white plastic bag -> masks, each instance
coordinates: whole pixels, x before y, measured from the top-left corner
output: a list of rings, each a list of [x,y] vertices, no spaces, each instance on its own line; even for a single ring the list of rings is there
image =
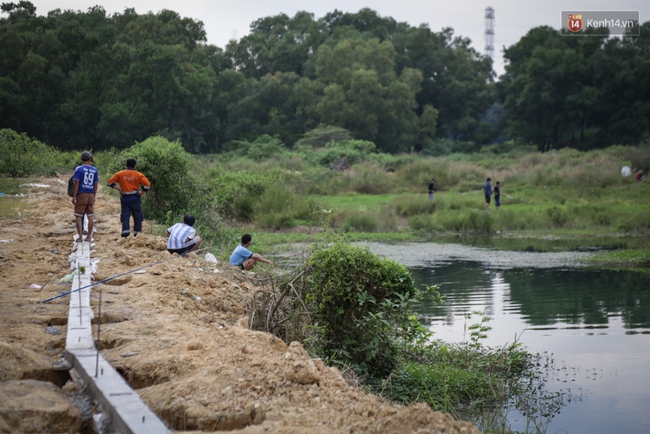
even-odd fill
[[[209,263],[215,264],[219,263],[218,262],[216,258],[213,254],[208,252],[205,256],[205,261]]]

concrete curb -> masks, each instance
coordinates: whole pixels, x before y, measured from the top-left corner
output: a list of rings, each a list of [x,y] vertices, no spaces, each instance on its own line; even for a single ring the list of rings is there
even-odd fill
[[[71,270],[77,270],[85,266],[85,273],[74,276],[71,291],[84,288],[70,294],[65,359],[89,387],[89,393],[100,403],[102,408],[110,417],[110,425],[118,432],[124,434],[145,434],[172,433],[165,425],[146,405],[135,391],[130,387],[119,373],[96,351],[92,328],[92,320],[94,316],[90,303],[91,287],[86,287],[91,284],[91,276],[92,265],[91,260],[92,246],[90,242],[76,243],[74,250],[70,256]]]

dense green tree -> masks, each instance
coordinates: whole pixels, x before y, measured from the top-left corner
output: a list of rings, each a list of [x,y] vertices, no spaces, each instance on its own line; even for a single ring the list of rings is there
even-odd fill
[[[640,140],[650,138],[650,84],[647,77],[650,66],[650,21],[640,26],[639,36],[618,38],[612,38],[607,41],[601,50],[597,51],[592,59],[594,79],[598,82],[599,97],[595,106],[595,115],[602,137],[606,138],[606,143],[637,144]]]
[[[243,72],[247,77],[259,79],[267,74],[273,74],[277,72],[292,72],[301,76],[310,56],[324,41],[323,24],[315,21],[311,13],[300,11],[292,19],[285,14],[262,18],[252,23],[250,34],[238,41],[233,40],[227,45],[226,53],[231,59],[233,67]]]
[[[331,142],[347,142],[352,138],[349,131],[343,128],[326,125],[319,125],[319,127],[309,131],[297,142],[297,146],[306,146],[314,148],[320,148],[324,147]]]
[[[299,78],[294,72],[284,73],[278,72],[272,75],[268,73],[259,80],[245,80],[240,84],[245,88],[241,90],[242,97],[232,102],[228,107],[229,125],[229,136],[235,138],[245,138],[252,140],[261,134],[278,135],[285,143],[293,143],[304,132],[303,120],[297,113],[297,108],[299,101],[295,95],[295,89]]]
[[[364,115],[358,112],[358,107],[341,106],[342,94],[338,86],[342,76],[350,73],[349,68],[337,74],[339,81],[333,81],[323,76],[323,61],[318,58],[323,54],[331,61],[328,51],[321,53],[320,46],[324,44],[334,49],[338,44],[357,39],[376,40],[380,43],[391,42],[398,53],[385,62],[368,65],[367,70],[380,70],[383,75],[389,65],[399,77],[405,68],[418,69],[422,74],[421,88],[417,91],[417,104],[414,108],[417,115],[421,115],[426,105],[433,105],[439,112],[436,134],[464,140],[473,139],[479,127],[479,116],[494,102],[494,96],[487,85],[493,76],[490,59],[481,56],[469,47],[469,40],[453,36],[451,28],[435,34],[424,25],[416,28],[387,17],[382,17],[375,11],[365,8],[356,13],[346,13],[336,10],[315,21],[310,13],[306,19],[301,12],[292,19],[285,15],[263,18],[252,24],[250,35],[229,44],[227,52],[231,55],[235,67],[251,78],[259,78],[268,73],[291,70],[300,76],[311,78],[311,83],[301,82],[298,94],[305,103],[300,105],[299,112],[306,117],[306,128],[314,128],[319,120],[342,125],[342,118],[350,119],[350,114],[363,122]],[[397,149],[422,146],[412,137],[418,134],[406,134],[407,127],[413,123],[409,118],[399,130],[389,134],[403,138],[407,142],[393,148]],[[292,28],[301,16],[305,24],[301,27],[309,30],[296,36]],[[372,126],[361,132],[350,124],[351,132],[366,137],[372,136]],[[280,55],[288,40],[291,45],[294,56]],[[300,57],[301,67],[290,67],[287,58],[294,59],[294,65]],[[338,65],[330,63],[330,70],[336,71]],[[372,125],[374,120],[371,112],[367,117]],[[369,85],[369,76],[362,80],[358,80]],[[325,81],[326,91],[318,81]],[[312,109],[317,103],[321,110]],[[394,129],[395,123],[386,125]]]
[[[633,144],[646,137],[650,126],[650,88],[645,72],[650,64],[648,37],[642,30],[650,28],[650,23],[642,25],[640,37],[608,38],[606,31],[586,37],[567,37],[548,27],[534,28],[516,44],[506,49],[505,56],[508,62],[505,73],[498,87],[506,113],[505,121],[508,133],[512,136],[538,145],[540,150],[563,146],[586,148],[617,143]]]
[[[541,150],[557,142],[568,126],[569,120],[567,116],[569,108],[566,101],[568,93],[574,89],[578,72],[578,53],[567,45],[568,39],[560,35],[556,30],[549,27],[542,27],[532,30],[519,42],[506,50],[505,55],[509,61],[504,79],[507,94],[503,103],[508,113],[509,133],[539,145]]]
[[[418,121],[413,109],[416,105],[415,98],[421,82],[421,73],[412,69],[404,69],[399,77],[395,72],[394,63],[395,50],[390,42],[358,37],[353,39],[344,39],[334,45],[327,44],[320,46],[316,63],[316,80],[323,84],[322,94],[316,108],[316,115],[320,123],[346,128],[353,132],[356,138],[375,142],[381,150],[392,152],[408,149],[414,139],[409,134]]]
[[[409,67],[417,69],[423,74],[422,89],[418,94],[419,112],[427,105],[434,105],[439,111],[437,136],[450,137],[459,140],[473,139],[473,133],[478,127],[479,116],[493,103],[494,98],[488,86],[493,77],[491,60],[480,55],[470,47],[470,39],[453,36],[453,29],[447,28],[439,33],[432,32],[425,24],[415,28],[409,28],[397,34],[393,41],[398,54],[396,58],[397,68]]]

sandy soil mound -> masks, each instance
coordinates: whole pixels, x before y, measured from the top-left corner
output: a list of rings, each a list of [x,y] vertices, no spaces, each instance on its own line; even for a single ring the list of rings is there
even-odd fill
[[[73,405],[62,391],[52,383],[32,380],[0,382],[0,432],[41,433],[45,432],[66,433],[74,434],[80,431],[82,420],[79,410]]]
[[[270,334],[248,330],[246,314],[253,292],[258,289],[256,277],[224,264],[209,264],[199,256],[173,259],[165,249],[166,238],[152,235],[145,221],[145,233],[137,238],[120,239],[119,201],[102,189],[98,195],[96,209],[95,257],[100,259],[95,277],[96,281],[154,263],[158,264],[95,287],[91,299],[97,316],[100,290],[102,294],[101,351],[138,392],[146,403],[176,432],[232,430],[249,433],[479,433],[472,424],[457,421],[422,404],[406,407],[391,405],[346,383],[339,371],[310,358],[299,342],[288,345]],[[70,272],[67,258],[72,246],[72,205],[66,194],[64,180],[47,179],[39,181],[51,188],[34,188],[28,200],[35,204],[29,216],[13,220],[3,220],[0,238],[15,241],[0,244],[0,273],[5,284],[0,294],[0,385],[3,400],[28,393],[27,383],[14,381],[30,379],[47,381],[60,388],[68,377],[51,368],[64,351],[68,301],[65,297],[46,304],[38,303],[70,288],[57,281]],[[29,400],[16,401],[20,411],[39,413],[38,406],[32,407]],[[65,386],[60,395],[76,406],[73,387]],[[36,432],[48,416],[44,412],[41,419],[23,430]],[[11,421],[0,412],[0,433]],[[41,289],[29,287],[33,283],[46,286]]]

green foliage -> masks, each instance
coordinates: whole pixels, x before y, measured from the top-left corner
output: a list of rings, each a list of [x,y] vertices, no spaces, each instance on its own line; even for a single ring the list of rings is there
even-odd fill
[[[436,209],[436,203],[428,198],[429,197],[423,194],[421,195],[400,195],[395,198],[393,205],[396,213],[400,216],[407,217],[420,214],[432,214]]]
[[[320,148],[325,147],[326,144],[332,142],[344,142],[349,141],[352,137],[349,131],[344,128],[326,125],[319,125],[318,127],[306,132],[302,138],[296,142],[297,147],[307,146],[313,148]]]
[[[443,228],[438,224],[434,220],[431,216],[425,215],[414,215],[408,218],[408,224],[410,228],[414,231],[419,232],[427,232],[429,233],[442,230]]]
[[[320,209],[315,201],[298,196],[285,185],[281,184],[270,184],[264,191],[257,203],[252,204],[254,211],[254,220],[262,228],[274,230],[296,226],[298,224],[314,224],[316,217],[315,213]]]
[[[252,23],[250,34],[229,43],[225,50],[207,43],[202,23],[168,10],[138,15],[132,8],[109,16],[100,6],[83,11],[54,10],[40,17],[30,2],[6,3],[6,14],[0,18],[0,80],[0,128],[10,128],[63,150],[83,149],[91,144],[94,150],[124,149],[153,135],[180,142],[185,150],[195,153],[220,152],[231,141],[253,143],[256,137],[267,134],[290,146],[320,148],[330,141],[369,140],[380,150],[394,154],[413,150],[437,157],[460,152],[475,152],[499,133],[502,123],[513,138],[537,145],[540,150],[570,146],[586,149],[617,143],[637,144],[648,135],[648,88],[645,77],[650,23],[642,24],[639,37],[609,38],[599,34],[589,38],[565,38],[547,26],[534,29],[505,51],[508,64],[505,76],[495,85],[491,60],[472,49],[469,40],[447,29],[435,33],[425,26],[412,27],[366,8],[354,13],[332,12],[318,19],[308,12],[264,17]],[[265,142],[248,157],[259,161],[279,149]]]
[[[481,311],[473,311],[472,314],[467,314],[466,317],[468,319],[472,317],[472,315],[477,315],[481,317],[481,322],[479,323],[472,324],[468,327],[470,338],[469,343],[469,347],[479,349],[482,345],[480,340],[487,338],[487,334],[492,328],[486,324],[491,320],[489,316],[485,315],[485,313]]]
[[[642,147],[632,148],[628,148],[624,151],[624,155],[630,162],[632,168],[634,169],[643,171],[647,176],[650,171],[650,147],[646,145],[647,146]]]
[[[342,225],[343,230],[347,231],[368,232],[376,232],[379,226],[379,222],[378,218],[374,215],[368,213],[362,212],[358,212],[349,215],[346,217]]]
[[[380,258],[366,249],[338,243],[331,247],[317,251],[309,258],[311,290],[307,300],[314,305],[314,317],[320,331],[320,351],[326,356],[345,363],[351,363],[371,375],[385,375],[395,367],[398,361],[398,354],[395,338],[411,327],[409,307],[417,295],[411,276],[403,265]]]
[[[145,174],[151,183],[151,189],[143,200],[143,208],[147,215],[159,220],[164,221],[169,211],[176,215],[181,215],[189,212],[193,196],[198,199],[197,184],[190,174],[191,157],[178,142],[171,142],[161,137],[152,137],[123,151],[113,164],[112,171],[116,172],[125,168],[126,159],[134,157],[137,161],[137,170]]]
[[[532,29],[518,42],[505,50],[505,57],[508,61],[505,74],[498,84],[498,89],[504,102],[506,131],[511,136],[537,145],[540,151],[567,146],[588,149],[616,143],[638,144],[647,133],[648,120],[647,115],[649,90],[645,79],[644,66],[648,59],[648,37],[607,38],[605,33],[593,34],[587,38],[566,38],[554,29],[545,26]],[[618,65],[618,61],[628,60],[632,52],[644,53]],[[640,31],[650,28],[650,23],[644,23]]]
[[[424,401],[435,410],[449,413],[459,408],[461,404],[467,403],[469,396],[474,400],[490,400],[493,396],[492,389],[494,382],[488,375],[479,371],[456,366],[447,366],[440,364],[430,364],[411,363],[397,371],[391,376],[389,385],[392,399],[405,404],[420,401]]]
[[[444,230],[451,231],[457,233],[469,233],[492,234],[494,227],[494,218],[492,214],[477,210],[463,210],[454,212],[447,211],[438,213],[437,220]]]
[[[4,156],[0,161],[0,173],[10,177],[24,177],[32,175],[43,175],[52,176],[56,175],[56,169],[54,165],[56,150],[36,140],[32,140],[25,134],[19,134],[12,130],[3,128],[0,132],[0,153]]]
[[[279,138],[275,138],[265,134],[260,136],[252,142],[244,141],[233,141],[228,144],[228,147],[235,156],[246,157],[258,162],[274,157],[280,156],[286,149],[285,145]]]

